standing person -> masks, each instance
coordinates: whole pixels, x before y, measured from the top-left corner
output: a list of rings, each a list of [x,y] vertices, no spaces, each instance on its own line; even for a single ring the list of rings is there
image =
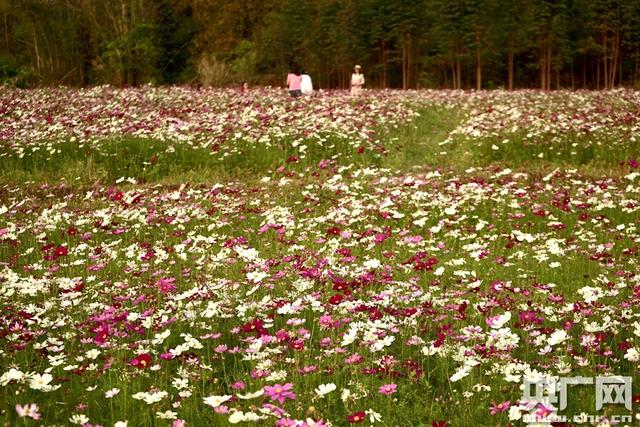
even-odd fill
[[[308,75],[307,71],[303,69],[302,71],[301,78],[301,93],[304,95],[311,95],[313,92],[313,85],[311,77]]]
[[[365,82],[365,78],[361,72],[361,65],[355,65],[354,72],[351,77],[351,94],[356,95],[360,93]]]
[[[292,68],[287,77],[287,83],[290,95],[295,98],[300,96],[302,94],[301,89],[301,77],[300,73],[296,67],[292,67]]]

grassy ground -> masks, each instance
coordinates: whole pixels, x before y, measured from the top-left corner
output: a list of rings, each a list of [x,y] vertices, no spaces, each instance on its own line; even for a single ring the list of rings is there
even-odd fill
[[[340,427],[360,411],[375,411],[381,419],[363,423],[388,426],[484,426],[509,425],[508,411],[491,414],[492,405],[508,401],[512,407],[521,396],[520,379],[508,382],[505,371],[526,363],[529,370],[558,375],[636,374],[638,364],[624,358],[627,345],[638,346],[632,331],[635,291],[637,284],[637,211],[625,211],[626,204],[640,202],[623,177],[631,171],[619,163],[639,155],[636,146],[610,149],[606,141],[568,140],[560,144],[531,146],[519,137],[472,142],[449,134],[464,119],[464,111],[426,107],[411,125],[381,134],[382,150],[357,151],[340,139],[309,147],[303,155],[288,140],[269,150],[255,147],[222,159],[209,149],[138,139],[113,140],[80,149],[72,142],[60,144],[54,154],[38,152],[23,158],[0,155],[0,205],[5,205],[0,259],[4,268],[0,298],[5,314],[0,375],[14,368],[24,373],[51,373],[58,389],[45,392],[30,387],[30,379],[8,381],[0,389],[0,420],[6,425],[36,425],[37,421],[18,417],[14,405],[38,402],[44,425],[67,425],[83,413],[93,424],[109,425],[127,419],[130,426],[172,425],[158,413],[198,426],[226,425],[235,409],[260,414],[266,403],[278,405],[294,419],[325,419]],[[264,396],[244,399],[235,396],[290,382],[298,397],[281,404]],[[567,413],[594,412],[591,389],[572,390]],[[229,413],[203,405],[204,397],[234,395],[225,405]],[[138,392],[166,391],[169,395],[150,405],[131,397]],[[602,289],[597,301],[587,303],[578,291],[588,285]],[[567,329],[568,339],[547,349],[545,343],[553,332]],[[491,316],[513,315],[505,330],[490,326]],[[151,369],[135,367],[130,363],[140,354],[151,354]],[[324,383],[335,383],[337,390],[322,398],[313,389]],[[469,359],[478,362],[460,381],[452,378]],[[385,384],[396,384],[399,392],[385,396],[377,390]],[[254,425],[274,425],[277,419],[271,414]],[[264,335],[250,327],[258,319],[265,325]],[[358,338],[341,344],[353,326]],[[587,324],[607,325],[598,336]],[[279,337],[255,346],[261,335]],[[52,257],[58,247],[68,248],[70,253]],[[518,319],[522,313],[534,313],[534,321]],[[554,252],[547,242],[557,240],[561,252]],[[95,338],[106,327],[106,341]],[[265,273],[265,278],[254,282],[253,274]],[[329,300],[337,295],[345,302],[336,304]],[[111,399],[104,392],[119,389]],[[598,344],[580,345],[591,338]],[[162,359],[172,349],[176,355]]]

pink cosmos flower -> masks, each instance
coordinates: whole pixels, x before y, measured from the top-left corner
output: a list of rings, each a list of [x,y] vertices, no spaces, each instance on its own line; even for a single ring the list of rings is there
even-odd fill
[[[285,413],[283,409],[275,405],[269,403],[265,403],[262,407],[267,410],[271,412],[274,415],[279,418],[283,416]]]
[[[492,404],[491,408],[490,406],[490,411],[491,415],[496,415],[496,414],[504,412],[510,408],[510,401],[505,401],[498,404]]]
[[[541,418],[545,418],[547,417],[555,411],[555,408],[551,405],[547,406],[542,403],[538,403],[536,407],[535,416]]]
[[[314,365],[308,365],[310,366],[305,366],[299,369],[299,373],[302,375],[309,374],[315,372],[317,369],[318,368]]]
[[[357,353],[354,353],[354,354],[350,356],[345,359],[345,363],[350,365],[354,364],[358,364],[362,362],[363,358],[362,356]]]
[[[32,404],[27,404],[23,406],[19,404],[16,404],[16,411],[19,417],[29,417],[35,420],[41,419],[41,415],[39,412],[39,406],[35,403],[30,403]]]
[[[293,383],[288,383],[283,385],[277,384],[270,386],[265,386],[264,389],[265,395],[272,400],[280,402],[282,404],[288,399],[295,400],[297,396],[294,392],[290,391],[293,387]]]
[[[229,408],[228,407],[224,405],[221,405],[214,408],[214,412],[218,414],[226,414],[229,412]]]
[[[160,278],[155,284],[158,289],[161,293],[166,294],[176,292],[177,288],[175,284],[175,278]]]
[[[380,394],[386,395],[390,395],[396,393],[397,389],[397,385],[394,383],[389,383],[391,384],[387,384],[380,386],[378,390]]]
[[[245,383],[242,381],[237,381],[231,385],[231,388],[235,390],[243,390],[245,387]]]

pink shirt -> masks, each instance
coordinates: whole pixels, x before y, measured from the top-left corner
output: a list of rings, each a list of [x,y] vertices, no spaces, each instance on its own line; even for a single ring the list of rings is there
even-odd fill
[[[287,77],[287,82],[289,90],[300,90],[301,88],[301,77],[300,75],[296,75],[292,73],[289,73]]]

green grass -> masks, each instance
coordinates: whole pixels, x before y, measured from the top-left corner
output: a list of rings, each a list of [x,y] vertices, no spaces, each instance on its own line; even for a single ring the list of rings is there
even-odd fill
[[[423,169],[453,170],[460,173],[471,167],[478,168],[497,166],[545,172],[557,167],[577,169],[593,175],[614,175],[620,172],[619,164],[627,159],[640,157],[640,145],[631,143],[620,143],[616,137],[599,139],[573,135],[564,135],[559,142],[546,142],[530,143],[523,134],[509,134],[495,138],[472,140],[449,134],[464,120],[465,112],[456,109],[433,106],[419,111],[420,116],[408,125],[390,131],[380,130],[379,136],[383,153],[371,146],[361,155],[346,141],[328,138],[322,145],[314,140],[304,143],[308,148],[304,153],[293,147],[290,141],[281,141],[275,145],[234,143],[239,149],[224,157],[207,147],[203,148],[187,144],[129,137],[94,142],[92,147],[79,145],[75,142],[58,143],[52,152],[42,150],[26,154],[21,159],[7,149],[0,148],[0,184],[16,185],[66,182],[73,185],[87,186],[95,183],[112,184],[119,178],[134,178],[140,183],[179,184],[185,182],[194,184],[237,179],[250,180],[272,174],[281,165],[291,171],[299,172],[324,160],[335,160],[344,165],[351,164],[377,166],[402,172]]]
[[[323,146],[310,142],[304,156],[287,141],[271,147],[249,145],[223,159],[209,149],[159,141],[129,138],[99,142],[91,149],[68,142],[58,145],[55,154],[37,152],[19,159],[0,150],[0,187],[19,190],[29,204],[11,220],[26,225],[45,207],[68,199],[73,214],[45,231],[48,241],[77,247],[78,239],[65,232],[81,215],[100,209],[120,209],[104,197],[82,201],[67,195],[113,185],[121,178],[134,178],[139,184],[119,183],[118,189],[165,192],[188,182],[188,189],[204,191],[220,181],[243,190],[228,196],[228,211],[178,224],[147,224],[118,235],[89,223],[85,228],[94,230],[89,244],[106,248],[113,244],[118,251],[100,272],[87,271],[85,263],[91,252],[72,255],[81,264],[65,263],[55,277],[78,277],[86,281],[91,296],[72,310],[58,307],[55,315],[69,325],[45,331],[58,336],[74,335],[76,327],[88,334],[83,311],[111,290],[102,281],[131,283],[130,298],[122,302],[123,309],[135,311],[141,308],[130,300],[143,293],[155,310],[178,304],[194,313],[204,310],[203,304],[170,301],[153,287],[155,268],[163,268],[163,274],[178,278],[178,292],[186,291],[196,283],[211,285],[219,278],[230,282],[209,297],[224,299],[231,308],[246,302],[248,316],[265,311],[261,303],[264,297],[285,298],[299,275],[289,276],[245,299],[245,264],[237,262],[210,267],[198,263],[199,252],[182,259],[174,255],[144,271],[137,259],[125,260],[123,248],[148,243],[174,247],[193,235],[215,236],[217,246],[232,236],[243,236],[265,258],[280,261],[293,252],[310,268],[327,245],[323,230],[297,229],[294,236],[307,252],[291,251],[291,245],[274,239],[274,230],[259,235],[255,232],[266,219],[261,215],[266,207],[288,207],[297,218],[328,215],[327,224],[332,222],[330,210],[345,196],[322,187],[339,166],[378,167],[401,173],[441,170],[446,179],[465,179],[465,174],[497,184],[491,176],[496,167],[526,171],[530,176],[517,185],[532,187],[555,168],[571,168],[596,177],[620,176],[628,171],[618,163],[639,155],[636,146],[612,144],[615,148],[585,140],[583,146],[567,148],[560,144],[533,146],[524,142],[522,135],[512,135],[506,145],[496,140],[468,141],[454,136],[449,144],[441,145],[464,118],[464,112],[435,107],[424,109],[412,124],[380,135],[385,150],[382,154],[373,149],[358,154],[347,141],[330,140]],[[413,359],[426,374],[422,379],[362,376],[359,369],[376,363],[371,355],[362,366],[344,366],[342,353],[310,359],[308,353],[291,352],[273,357],[279,368],[290,370],[295,389],[308,391],[327,381],[369,394],[361,401],[342,404],[337,391],[323,400],[295,402],[288,407],[298,415],[332,417],[340,426],[352,411],[373,408],[384,417],[383,426],[430,426],[433,420],[449,419],[454,427],[507,425],[506,415],[489,416],[489,404],[519,396],[519,383],[509,383],[475,371],[458,383],[448,381],[460,364],[450,356],[423,356],[402,342],[415,334],[432,341],[438,332],[432,319],[420,319],[402,331],[387,352],[402,360]],[[600,274],[609,275],[612,269],[588,258],[589,243],[578,240],[561,260],[563,268],[553,269],[533,258],[545,241],[504,249],[515,226],[524,232],[566,239],[583,227],[593,233],[593,242],[616,242],[611,256],[622,260],[622,249],[635,246],[632,237],[616,235],[613,226],[637,222],[634,215],[608,208],[601,210],[612,226],[581,224],[576,215],[552,207],[551,192],[541,191],[537,201],[568,227],[555,233],[548,230],[548,219],[531,214],[529,204],[521,208],[525,215],[517,221],[506,216],[508,199],[469,201],[461,207],[472,225],[480,219],[492,224],[498,232],[478,231],[473,240],[489,248],[490,257],[474,261],[463,247],[470,242],[448,234],[446,229],[432,240],[446,244],[438,253],[439,265],[448,265],[441,284],[433,289],[435,304],[468,298],[471,308],[475,303],[500,300],[516,314],[526,304],[546,304],[547,293],[535,291],[529,296],[501,294],[493,299],[488,285],[496,279],[524,288],[534,283],[556,283],[554,291],[570,297]],[[112,358],[118,369],[80,375],[57,368],[54,373],[65,380],[61,389],[46,395],[23,388],[0,388],[0,421],[8,425],[36,425],[15,416],[14,404],[46,401],[47,422],[66,426],[76,404],[88,404],[87,415],[105,424],[128,418],[130,426],[170,425],[155,419],[155,412],[169,409],[167,400],[151,406],[131,399],[131,394],[155,386],[168,391],[177,372],[175,364],[156,372],[128,367],[134,350],[128,346],[138,338],[151,339],[157,331],[145,329],[140,337],[122,339],[119,346],[105,350],[96,365]],[[194,352],[210,369],[191,372],[192,394],[177,411],[193,425],[227,426],[226,418],[202,406],[203,396],[228,393],[234,380],[246,378],[255,365],[242,360],[241,354],[216,354],[217,343],[240,344],[237,336],[226,334],[216,342],[203,340],[204,348]],[[41,278],[48,274],[39,248],[44,243],[36,233],[25,233],[13,242],[0,244],[0,261],[7,262],[20,255],[11,268],[22,274],[40,262],[45,268],[28,273]],[[390,226],[426,236],[444,214],[436,209],[430,210],[424,227],[413,226],[410,215],[396,221],[382,218],[375,206],[361,212],[362,222],[352,225],[355,234]],[[162,348],[169,348],[181,343],[180,332],[198,336],[239,326],[237,317],[193,320],[186,315],[178,320]],[[41,351],[31,348],[16,354],[6,342],[1,343],[0,375],[15,363],[26,371],[41,372],[49,366]],[[354,239],[350,243],[354,256],[382,258],[390,252],[396,264],[414,255],[413,249],[390,240],[373,247]],[[306,320],[313,346],[325,335],[339,342],[342,331],[320,331],[317,311],[307,309],[295,316]],[[461,258],[468,259],[462,269],[473,271],[483,282],[477,291],[469,292],[467,281],[454,277],[448,262]],[[470,308],[468,321],[455,320],[443,309],[454,331],[470,323],[486,328],[484,314]],[[370,197],[384,186],[347,177],[350,190]],[[54,284],[49,292],[22,301],[42,308],[59,295],[60,284]],[[569,408],[574,413],[594,407],[588,391],[578,391]],[[528,342],[513,353],[523,361],[546,362]],[[591,363],[607,363],[629,372],[635,367],[623,360],[613,361],[604,355],[592,355]],[[381,383],[398,381],[402,392],[390,398],[376,393]],[[300,377],[295,369],[314,363],[333,371]],[[76,339],[65,343],[65,353],[80,357],[87,347]],[[95,386],[99,394],[116,386],[121,393],[109,401],[86,389]],[[391,270],[395,281],[403,282],[416,277],[415,271]],[[225,209],[224,203],[204,195],[198,202],[207,208]],[[462,396],[478,383],[490,385],[493,391]],[[418,278],[418,287],[429,290],[433,277],[429,271]],[[608,342],[613,349],[632,334],[624,330]],[[397,209],[408,214],[420,204],[399,200]],[[377,282],[358,292],[384,292],[388,286]],[[316,289],[326,300],[331,285],[322,281]],[[286,318],[274,315],[274,330],[287,327]],[[501,254],[514,265],[502,267],[492,261]],[[112,218],[118,224],[139,224],[123,215]],[[315,167],[322,159],[336,162],[324,171]],[[275,184],[289,172],[293,181],[280,187]],[[365,353],[367,348],[353,343],[347,351]],[[572,373],[594,376],[593,366]],[[292,268],[284,260],[278,269],[288,274]],[[542,327],[557,328],[560,321],[545,321]],[[194,270],[194,277],[181,277],[184,269]],[[527,253],[521,260],[512,255],[517,249]],[[635,268],[631,260],[622,267],[619,260],[616,268]],[[0,203],[16,197],[4,192]],[[145,211],[165,209],[161,202]],[[572,135],[566,144],[583,141]],[[136,267],[131,271],[124,270],[130,260]],[[411,306],[411,299],[393,303]],[[273,179],[257,186],[265,175]],[[429,194],[435,198],[440,190],[433,188]],[[311,202],[304,191],[317,197]],[[207,246],[203,255],[214,255]],[[253,201],[261,210],[251,210]],[[501,143],[498,151],[490,147]]]

